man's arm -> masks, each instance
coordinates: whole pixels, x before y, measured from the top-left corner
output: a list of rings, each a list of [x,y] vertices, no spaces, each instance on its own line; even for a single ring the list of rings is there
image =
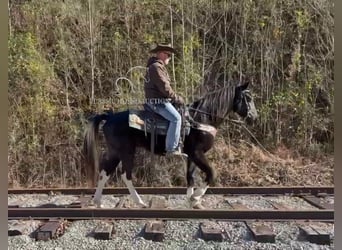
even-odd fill
[[[154,65],[153,64],[150,68],[150,80],[155,84],[159,91],[163,94],[165,98],[171,98],[173,102],[179,103],[183,103],[184,102],[182,98],[183,97],[178,96],[173,90],[170,83],[169,78],[165,73],[160,66]]]

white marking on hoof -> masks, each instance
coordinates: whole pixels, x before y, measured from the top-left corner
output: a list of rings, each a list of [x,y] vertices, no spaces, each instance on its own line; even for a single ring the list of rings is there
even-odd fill
[[[205,207],[203,205],[199,203],[200,204],[196,204],[192,207],[195,209],[205,209]]]
[[[188,187],[187,189],[187,193],[186,194],[189,199],[190,199],[194,192],[194,188],[192,187]]]
[[[134,202],[138,205],[144,205],[142,206],[146,207],[148,206],[144,203],[134,187],[131,180],[128,180],[126,176],[126,173],[125,173],[121,175],[121,177],[127,187],[132,198]]]
[[[143,208],[147,208],[148,206],[146,203],[142,202],[138,204]]]
[[[204,184],[200,187],[196,189],[190,197],[189,199],[190,203],[190,207],[192,208],[199,209],[204,209],[204,208],[201,204],[202,197],[205,193],[207,190],[209,186]]]
[[[102,192],[104,187],[109,178],[104,170],[102,170],[99,176],[98,186],[97,186],[93,201],[95,205],[99,208],[103,207],[102,206],[101,204]]]
[[[202,185],[201,187],[197,188],[194,192],[192,196],[192,198],[193,196],[196,200],[198,196],[198,199],[202,197],[205,193],[207,190],[209,186],[207,185]]]
[[[87,205],[87,207],[92,207],[101,208],[102,207],[101,202],[97,201],[96,201],[93,199],[89,201]]]
[[[93,203],[93,205],[97,207],[98,208],[102,208],[102,205],[101,200],[97,199],[94,198]]]
[[[204,209],[204,208],[201,203],[201,199],[196,199],[192,197],[190,200],[190,208],[199,209]]]

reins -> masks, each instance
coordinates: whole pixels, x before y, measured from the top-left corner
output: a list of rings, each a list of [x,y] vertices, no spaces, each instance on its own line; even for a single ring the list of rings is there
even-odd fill
[[[196,111],[203,114],[210,116],[214,116],[223,120],[235,123],[236,124],[241,125],[248,133],[256,142],[261,148],[264,151],[270,155],[272,155],[257,139],[254,135],[244,124],[245,124],[244,121],[235,120],[224,117],[217,116],[209,113],[202,110],[196,109],[189,106],[187,108],[190,110]],[[246,98],[246,96],[243,97]],[[193,119],[192,116],[191,118]]]
[[[196,112],[204,114],[209,116],[213,116],[223,120],[232,122],[236,124],[242,124],[245,122],[241,121],[235,120],[228,118],[215,115],[209,113],[199,109],[193,108],[189,106],[187,108],[190,110],[196,111]],[[192,116],[191,118],[193,119]]]

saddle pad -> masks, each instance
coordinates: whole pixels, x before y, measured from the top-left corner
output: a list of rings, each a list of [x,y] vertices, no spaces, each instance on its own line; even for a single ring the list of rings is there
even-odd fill
[[[160,115],[149,112],[145,110],[129,110],[129,126],[136,129],[148,132],[150,133],[153,129],[154,126],[156,129],[155,131],[157,135],[158,134],[162,135],[166,135],[169,123],[169,122],[162,117]]]
[[[144,110],[129,110],[129,127],[131,127],[143,131],[150,133],[154,130],[152,129],[155,128],[154,132],[159,135],[166,135],[168,130],[169,122],[161,116],[153,112],[148,111]],[[216,135],[216,129],[209,125],[201,124],[197,124],[196,128],[200,130],[206,131],[210,133],[215,137]],[[188,121],[183,128],[186,135],[189,135],[191,126]]]

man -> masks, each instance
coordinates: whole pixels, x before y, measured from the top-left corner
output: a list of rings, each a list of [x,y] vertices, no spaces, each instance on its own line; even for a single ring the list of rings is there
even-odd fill
[[[147,105],[158,114],[162,116],[169,121],[169,125],[166,137],[165,147],[167,155],[171,155],[188,156],[182,152],[178,145],[181,131],[181,116],[172,103],[180,104],[184,104],[183,98],[174,92],[171,86],[170,79],[166,66],[171,58],[172,53],[175,53],[175,49],[168,44],[159,44],[149,52],[156,54],[148,59],[147,68],[145,79],[145,84],[144,88]]]

